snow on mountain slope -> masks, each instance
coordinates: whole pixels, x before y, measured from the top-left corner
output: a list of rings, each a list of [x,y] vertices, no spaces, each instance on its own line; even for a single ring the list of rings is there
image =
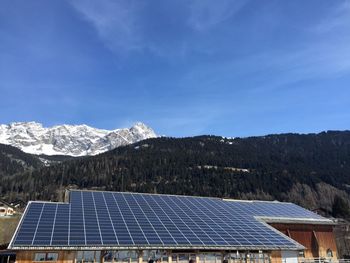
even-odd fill
[[[154,131],[141,122],[137,123],[130,128],[125,128],[113,130],[108,130],[98,129],[85,125],[59,125],[47,128],[42,126],[42,124],[34,122],[16,122],[6,125],[0,125],[0,143],[10,145],[21,149],[22,151],[33,154],[58,155],[69,155],[74,156],[95,155],[113,149],[119,146],[130,144],[144,139],[157,137]]]

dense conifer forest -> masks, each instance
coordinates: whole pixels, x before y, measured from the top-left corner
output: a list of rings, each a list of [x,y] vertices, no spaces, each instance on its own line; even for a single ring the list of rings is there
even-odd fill
[[[38,156],[26,154],[10,146],[0,145],[0,195],[8,201],[15,199],[32,200],[36,199],[47,200],[63,200],[64,189],[72,188],[178,194],[253,199],[292,201],[310,209],[316,209],[325,214],[345,217],[349,217],[350,169],[350,131],[331,131],[317,134],[286,134],[232,139],[214,136],[203,136],[184,138],[169,138],[165,137],[145,140],[135,144],[119,148],[96,156],[70,159],[62,157],[50,158],[56,160],[49,166],[45,166]]]

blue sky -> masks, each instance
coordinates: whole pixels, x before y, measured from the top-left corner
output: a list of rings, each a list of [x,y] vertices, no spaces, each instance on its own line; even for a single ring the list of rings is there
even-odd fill
[[[287,132],[318,132],[324,130],[340,130],[349,129],[350,119],[350,2],[331,0],[304,1],[256,0],[155,0],[149,1],[119,0],[71,0],[34,0],[30,1],[2,0],[0,10],[0,124],[16,121],[38,121],[47,126],[64,123],[75,124],[84,123],[96,127],[110,129],[129,126],[136,121],[142,121],[154,128],[158,134],[173,136],[189,136],[203,134],[213,134],[227,136],[245,136]]]

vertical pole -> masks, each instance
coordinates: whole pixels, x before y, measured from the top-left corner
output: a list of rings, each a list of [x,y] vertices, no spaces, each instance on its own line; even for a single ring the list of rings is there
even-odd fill
[[[172,250],[169,250],[167,251],[168,255],[168,263],[172,263]]]
[[[194,252],[196,252],[196,255],[195,259],[196,263],[200,263],[199,252],[198,250]]]
[[[139,250],[138,253],[138,263],[142,263],[143,261],[143,250]]]

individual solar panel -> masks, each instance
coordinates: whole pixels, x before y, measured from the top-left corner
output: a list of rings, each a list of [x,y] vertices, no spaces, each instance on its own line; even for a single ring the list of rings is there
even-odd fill
[[[17,231],[15,242],[16,245],[31,245],[33,240],[38,223],[41,215],[44,204],[42,203],[29,203],[27,209],[27,211],[25,215],[22,220],[19,231]]]
[[[32,245],[40,245],[51,244],[51,240],[54,223],[55,218],[56,214],[57,204],[53,203],[44,203],[42,210],[34,236],[33,240]]]
[[[52,235],[51,244],[51,245],[55,246],[66,245],[70,243],[68,243],[69,229],[69,221],[70,217],[69,212],[70,205],[66,204],[57,204],[57,206],[56,217]]]
[[[85,217],[83,208],[82,193],[83,192],[72,192],[70,198],[71,198],[70,202],[69,213],[69,244],[67,245],[86,245],[85,222]]]
[[[298,248],[298,244],[255,218],[255,216],[274,217],[325,219],[293,204],[269,202],[231,202],[215,198],[207,198],[127,193],[82,191],[71,191],[69,204],[41,202],[31,202],[28,206],[10,247],[33,246],[43,247],[47,246],[108,247],[182,247],[225,247],[264,248],[269,249],[278,247],[283,248]]]
[[[94,196],[94,200],[96,207],[97,219],[99,223],[99,227],[101,235],[102,240],[104,245],[113,245],[118,244],[118,241],[116,237],[116,231],[113,224],[112,217],[110,209],[108,209],[106,201],[103,194],[101,192],[97,192],[92,196]]]
[[[82,193],[82,203],[84,219],[85,230],[86,238],[86,245],[91,245],[98,246],[102,244],[102,238],[100,228],[99,221],[97,218],[96,206],[93,193],[85,191],[80,193]]]

